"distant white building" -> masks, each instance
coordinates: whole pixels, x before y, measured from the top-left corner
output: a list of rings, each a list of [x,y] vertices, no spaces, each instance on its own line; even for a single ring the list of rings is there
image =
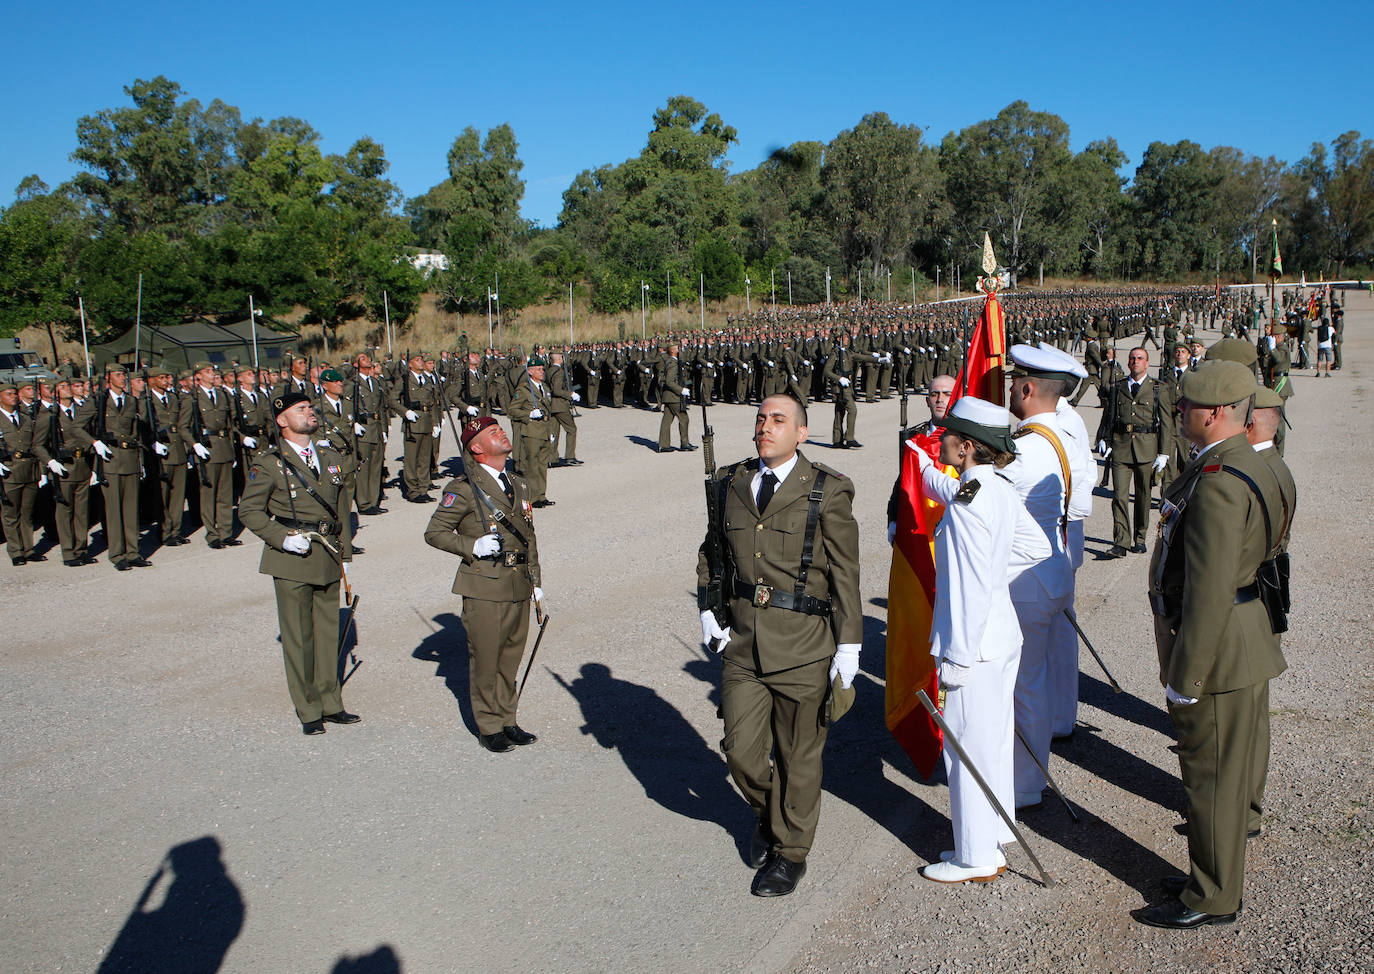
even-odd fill
[[[449,258],[441,252],[427,249],[421,249],[407,258],[417,270],[426,278],[435,273],[448,270],[450,266]]]

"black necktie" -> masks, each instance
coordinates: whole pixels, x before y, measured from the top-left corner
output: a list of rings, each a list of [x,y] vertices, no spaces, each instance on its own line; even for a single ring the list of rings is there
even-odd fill
[[[762,515],[774,494],[777,484],[777,478],[772,471],[764,471],[757,501],[757,507]]]
[[[509,503],[514,504],[514,493],[513,488],[504,472],[499,473],[499,481],[504,491]]]
[[[1134,381],[1130,383],[1130,393],[1132,398],[1135,399],[1137,395],[1139,389],[1140,383]]]

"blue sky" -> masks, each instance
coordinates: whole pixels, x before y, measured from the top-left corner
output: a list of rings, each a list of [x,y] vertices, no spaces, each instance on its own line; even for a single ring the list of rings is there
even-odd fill
[[[241,109],[245,117],[301,116],[322,133],[325,152],[341,152],[365,134],[385,145],[394,181],[411,197],[444,178],[447,147],[464,126],[513,125],[525,166],[524,215],[547,226],[556,223],[562,192],[579,170],[635,156],[644,144],[653,111],[674,94],[690,94],[740,131],[730,157],[735,172],[754,168],[774,147],[800,140],[827,141],[873,110],[926,129],[932,143],[1021,99],[1067,120],[1075,150],[1106,135],[1118,139],[1133,170],[1150,141],[1228,145],[1291,162],[1352,127],[1374,138],[1374,111],[1359,27],[1341,27],[1352,8],[1328,3],[1036,3],[972,5],[874,2],[856,7],[801,3],[600,4],[301,2],[53,4],[0,0],[7,41],[0,86],[0,202],[8,204],[21,177],[35,172],[53,186],[77,171],[69,161],[78,116],[129,103],[122,89],[136,78],[166,75],[203,104],[218,98]]]

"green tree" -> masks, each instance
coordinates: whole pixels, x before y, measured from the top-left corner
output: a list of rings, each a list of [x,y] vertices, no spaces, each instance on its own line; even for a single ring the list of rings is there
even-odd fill
[[[1194,142],[1185,140],[1174,144],[1154,142],[1147,148],[1135,175],[1130,194],[1135,204],[1135,219],[1143,253],[1149,251],[1142,270],[1161,279],[1173,279],[1210,265],[1208,258],[1214,254],[1213,231],[1217,216],[1217,191],[1221,178],[1214,161]]]
[[[1361,138],[1358,131],[1347,131],[1332,141],[1330,156],[1323,144],[1314,143],[1309,154],[1295,167],[1306,191],[1306,197],[1321,233],[1326,252],[1320,256],[1334,260],[1336,275],[1343,275],[1346,263],[1372,259],[1374,248],[1374,142]]]
[[[0,336],[8,337],[30,325],[64,326],[72,322],[76,297],[72,266],[85,233],[76,202],[64,193],[51,193],[37,176],[29,176],[21,183],[16,193],[17,199],[11,206],[0,210]]]

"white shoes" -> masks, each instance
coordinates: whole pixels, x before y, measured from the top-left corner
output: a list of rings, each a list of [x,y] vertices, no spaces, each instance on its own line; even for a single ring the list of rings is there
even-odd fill
[[[999,868],[1004,869],[1006,865],[1006,858],[1000,847],[995,850],[995,859],[994,864]],[[940,860],[943,862],[950,862],[955,861],[955,850],[945,850],[940,853]]]
[[[970,866],[955,861],[942,859],[941,862],[926,866],[921,871],[922,877],[935,882],[952,884],[968,882],[989,882],[994,880],[1005,871],[1005,859],[1002,865]]]

